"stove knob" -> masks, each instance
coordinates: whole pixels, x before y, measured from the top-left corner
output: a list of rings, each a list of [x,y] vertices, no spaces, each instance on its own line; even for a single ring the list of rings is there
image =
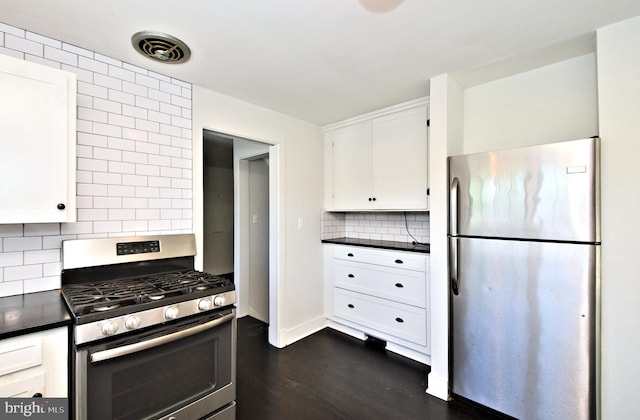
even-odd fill
[[[211,309],[212,306],[211,301],[212,300],[206,299],[201,299],[198,303],[198,309],[203,311]]]
[[[101,331],[103,335],[108,336],[112,335],[116,333],[118,329],[118,325],[115,322],[111,321],[106,321],[102,324],[101,329]]]
[[[222,306],[225,304],[225,300],[224,296],[215,296],[213,300],[214,305],[217,306]]]
[[[138,328],[140,326],[141,322],[140,318],[136,316],[130,316],[125,319],[125,327],[130,330]]]
[[[166,308],[165,313],[165,315],[164,313],[166,319],[174,319],[178,318],[179,313],[179,309],[178,308],[174,306],[169,306],[171,307]]]

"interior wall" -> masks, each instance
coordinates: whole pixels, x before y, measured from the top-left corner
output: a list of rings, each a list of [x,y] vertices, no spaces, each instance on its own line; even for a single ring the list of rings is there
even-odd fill
[[[640,418],[640,401],[637,397],[638,381],[640,377],[640,365],[637,360],[640,349],[640,340],[637,323],[640,318],[640,283],[637,272],[637,239],[640,235],[640,225],[636,222],[640,209],[640,197],[637,193],[637,171],[640,161],[640,125],[638,121],[640,114],[640,16],[597,30],[598,68],[598,85],[601,143],[601,177],[602,277],[601,281],[602,333],[601,375],[602,419],[629,419]]]
[[[597,86],[595,54],[588,54],[466,89],[464,93],[464,153],[469,153],[587,138],[598,134]]]
[[[234,272],[234,192],[233,139],[220,137],[213,133],[205,131],[204,136],[205,149],[204,168],[204,247],[203,251],[204,255],[203,262],[204,271],[213,274],[228,274]]]
[[[250,220],[249,225],[250,229],[249,236],[249,315],[264,322],[269,323],[269,255],[268,251],[269,243],[269,172],[268,157],[249,160],[249,208]]]
[[[278,163],[270,158],[270,168],[278,168],[273,180],[277,188],[278,200],[274,204],[278,231],[275,245],[277,256],[276,266],[271,265],[271,269],[276,271],[277,289],[274,293],[278,301],[277,342],[272,340],[270,326],[270,343],[281,347],[324,327],[325,321],[323,299],[323,286],[322,245],[320,241],[320,211],[323,206],[323,135],[320,127],[198,86],[193,86],[193,129],[197,132],[207,129],[240,137],[277,145]],[[194,224],[198,253],[202,252],[202,173],[197,171],[202,162],[202,144],[194,144]],[[197,257],[196,264],[201,267],[203,262]],[[298,221],[302,217],[302,227],[298,228]]]

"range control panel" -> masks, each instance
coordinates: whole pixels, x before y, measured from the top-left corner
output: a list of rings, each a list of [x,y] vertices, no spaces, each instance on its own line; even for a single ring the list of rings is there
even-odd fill
[[[160,241],[156,240],[152,240],[150,241],[130,242],[118,243],[116,244],[117,248],[117,255],[126,255],[147,253],[160,252]]]

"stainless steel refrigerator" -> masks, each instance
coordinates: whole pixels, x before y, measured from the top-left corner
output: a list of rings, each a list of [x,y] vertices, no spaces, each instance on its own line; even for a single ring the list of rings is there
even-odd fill
[[[449,157],[450,206],[449,225],[449,271],[451,291],[450,389],[455,398],[462,397],[518,419],[594,419],[596,415],[596,358],[600,267],[599,178],[599,138],[591,138],[545,145]]]

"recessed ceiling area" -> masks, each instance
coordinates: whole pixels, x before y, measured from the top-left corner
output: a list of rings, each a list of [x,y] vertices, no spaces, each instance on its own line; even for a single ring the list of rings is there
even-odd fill
[[[76,0],[36,1],[0,0],[0,22],[46,36],[200,86],[319,125],[325,125],[387,106],[428,95],[430,78],[445,73],[453,74],[463,85],[471,85],[527,68],[551,63],[593,50],[595,29],[640,14],[640,2],[636,0],[529,0],[515,2],[511,0],[462,0],[443,2],[428,0],[403,0],[387,11],[377,12],[365,8],[360,0],[195,0],[179,3],[167,0],[113,0],[106,2]],[[131,47],[131,36],[143,29],[171,34],[186,43],[192,51],[190,60],[180,65],[170,65],[146,59]]]

